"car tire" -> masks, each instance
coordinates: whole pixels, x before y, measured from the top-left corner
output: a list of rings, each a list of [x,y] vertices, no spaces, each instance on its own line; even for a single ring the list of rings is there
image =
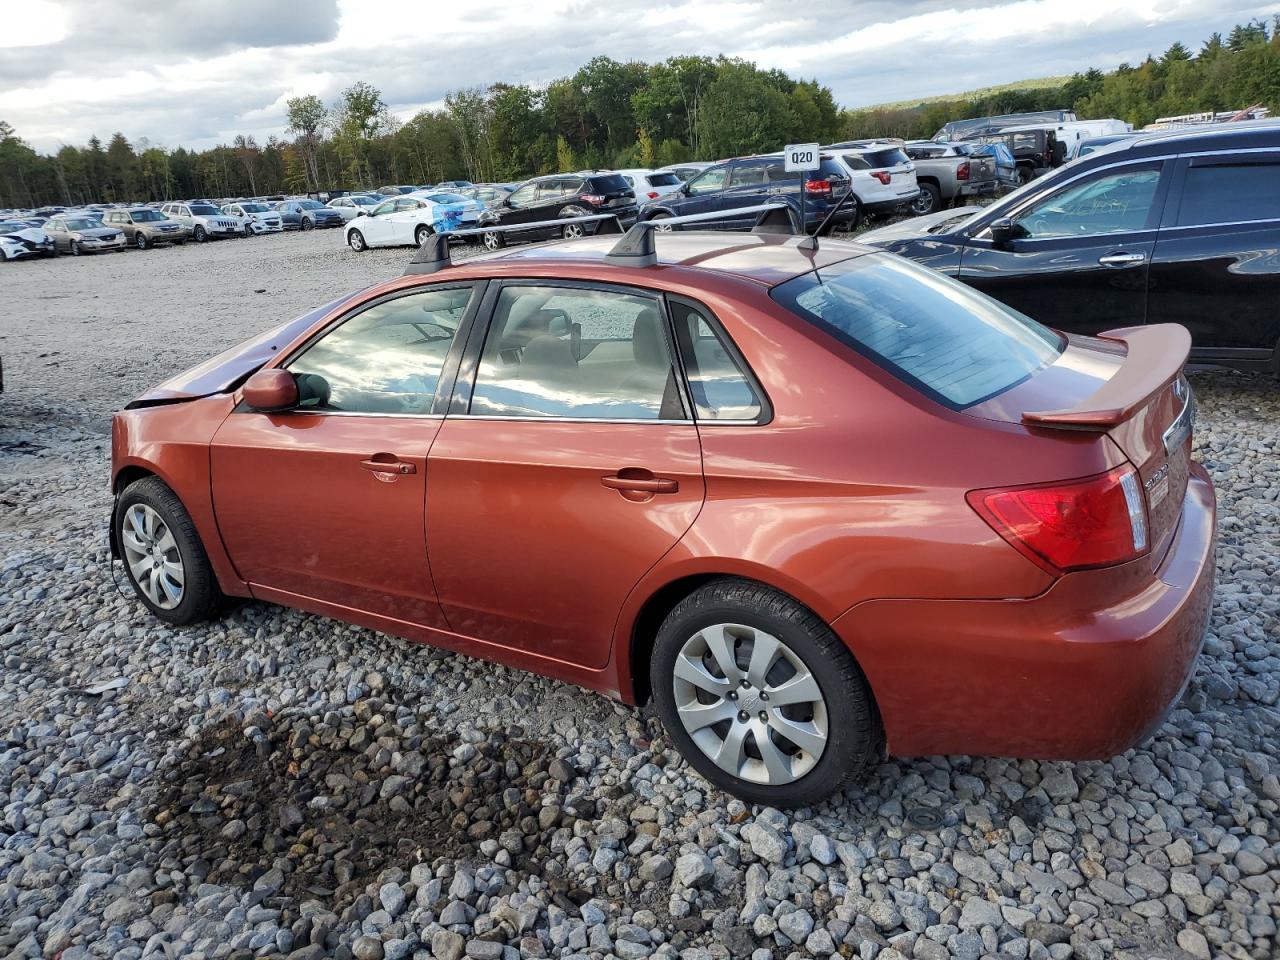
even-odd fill
[[[246,238],[250,238],[254,236],[254,234],[250,225],[251,224],[246,223],[243,229],[243,236]]]
[[[138,232],[135,236],[135,244],[138,250],[144,251],[148,249],[151,245],[144,233]]]
[[[350,248],[357,253],[363,252],[369,248],[360,230],[356,229],[351,231],[348,235],[347,241]]]
[[[195,225],[193,232],[193,238],[196,242],[203,243],[209,239],[205,228],[201,225]]]
[[[485,248],[489,250],[495,250],[502,249],[506,244],[505,239],[501,233],[495,232],[487,232],[482,235],[482,243]]]
[[[911,201],[910,206],[911,211],[914,215],[919,216],[934,212],[942,209],[940,190],[937,186],[927,183],[923,183],[918,185],[920,191],[916,198]]]
[[[417,227],[414,234],[415,244],[420,247],[425,243],[426,239],[434,234],[433,229],[429,226],[424,224]]]
[[[649,669],[656,708],[670,736],[691,766],[716,786],[748,802],[787,808],[814,804],[860,779],[883,754],[883,737],[878,712],[864,676],[845,645],[817,615],[784,593],[751,581],[723,577],[705,584],[676,605],[659,628]],[[767,701],[786,687],[796,698],[779,707]],[[757,650],[767,650],[761,671],[751,657]]]
[[[585,234],[585,230],[583,225],[579,223],[567,223],[562,227],[561,232],[562,239],[569,240],[582,238]]]
[[[69,253],[74,256],[79,256],[83,253],[79,241],[71,241],[69,245]]]
[[[303,218],[300,225],[300,229],[304,231],[308,231],[314,228],[314,222],[309,218]]]
[[[657,232],[673,232],[673,227],[669,225],[663,225],[660,221],[671,219],[670,214],[658,213],[649,219],[655,223],[654,230]]]
[[[211,618],[224,600],[205,550],[189,514],[175,493],[158,477],[148,477],[131,483],[117,498],[112,521],[126,575],[140,600],[155,616],[173,625],[185,625]]]
[[[1017,174],[1019,185],[1023,185],[1030,182],[1033,178],[1032,170],[1024,166],[1019,166],[1017,169]]]

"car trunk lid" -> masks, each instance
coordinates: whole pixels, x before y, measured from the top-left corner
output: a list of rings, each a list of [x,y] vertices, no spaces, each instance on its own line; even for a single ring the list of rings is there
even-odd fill
[[[1182,371],[1190,349],[1190,334],[1176,323],[1108,330],[1097,338],[1072,337],[1058,362],[1001,395],[969,409],[970,414],[1021,423],[1035,430],[1088,431],[1106,433],[1138,472],[1146,501],[1153,567],[1160,563],[1176,529],[1189,477],[1195,402]]]

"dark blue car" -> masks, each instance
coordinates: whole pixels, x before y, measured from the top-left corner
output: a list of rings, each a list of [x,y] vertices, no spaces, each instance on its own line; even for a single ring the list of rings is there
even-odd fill
[[[805,230],[814,230],[851,187],[849,177],[830,155],[821,154],[820,169],[806,173],[786,172],[781,153],[733,159],[710,166],[679,188],[642,207],[638,219],[652,220],[753,206],[776,201],[786,202],[799,216],[801,207],[800,190],[804,190]],[[706,229],[749,230],[756,222],[753,215],[706,222]],[[848,204],[836,217],[841,223],[850,220],[856,211]]]
[[[338,210],[314,200],[304,199],[302,200],[288,200],[278,203],[275,208],[281,215],[283,225],[286,230],[308,230],[318,227],[342,227],[345,222]]]

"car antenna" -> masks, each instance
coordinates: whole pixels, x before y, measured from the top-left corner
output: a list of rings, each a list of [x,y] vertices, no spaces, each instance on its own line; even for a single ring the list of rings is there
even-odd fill
[[[434,233],[426,237],[413,256],[404,272],[403,276],[432,274],[450,266],[452,262],[449,251],[449,233]]]
[[[818,248],[818,237],[824,233],[836,214],[853,194],[852,187],[846,193],[828,213],[811,236],[806,237],[797,244],[797,248],[810,252],[816,252]]]

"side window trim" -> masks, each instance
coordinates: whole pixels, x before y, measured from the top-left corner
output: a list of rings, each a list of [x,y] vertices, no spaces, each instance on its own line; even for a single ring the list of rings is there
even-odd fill
[[[357,416],[366,417],[393,416],[409,418],[437,418],[443,415],[443,409],[453,389],[458,360],[467,341],[488,281],[482,280],[468,280],[410,287],[397,290],[360,304],[338,315],[283,356],[276,359],[270,366],[276,369],[285,369],[301,357],[317,342],[368,310],[405,297],[441,290],[471,288],[471,294],[440,372],[430,413],[377,413],[353,411],[299,410],[285,412],[314,416]],[[251,412],[242,401],[233,412]]]
[[[557,278],[519,277],[490,281],[471,325],[453,385],[452,395],[447,405],[446,417],[458,419],[468,418],[539,422],[568,422],[590,424],[617,422],[644,424],[696,424],[691,397],[680,360],[679,347],[670,315],[663,293],[652,289],[597,281],[582,281]],[[603,418],[550,416],[522,417],[471,414],[470,409],[484,345],[493,322],[496,306],[504,289],[530,286],[590,290],[651,299],[661,317],[670,360],[676,372],[676,384],[684,414],[683,419],[643,419],[620,421]]]
[[[685,354],[691,346],[683,343],[683,338],[676,334],[675,343],[680,370],[681,388],[694,421],[700,425],[711,426],[761,426],[769,424],[773,420],[774,411],[770,397],[735,342],[714,312],[702,302],[682,295],[669,293],[664,295],[664,311],[669,327],[675,332],[671,303],[678,303],[694,310],[700,314],[743,375],[760,403],[760,413],[753,419],[702,420],[698,417],[689,382]]]

